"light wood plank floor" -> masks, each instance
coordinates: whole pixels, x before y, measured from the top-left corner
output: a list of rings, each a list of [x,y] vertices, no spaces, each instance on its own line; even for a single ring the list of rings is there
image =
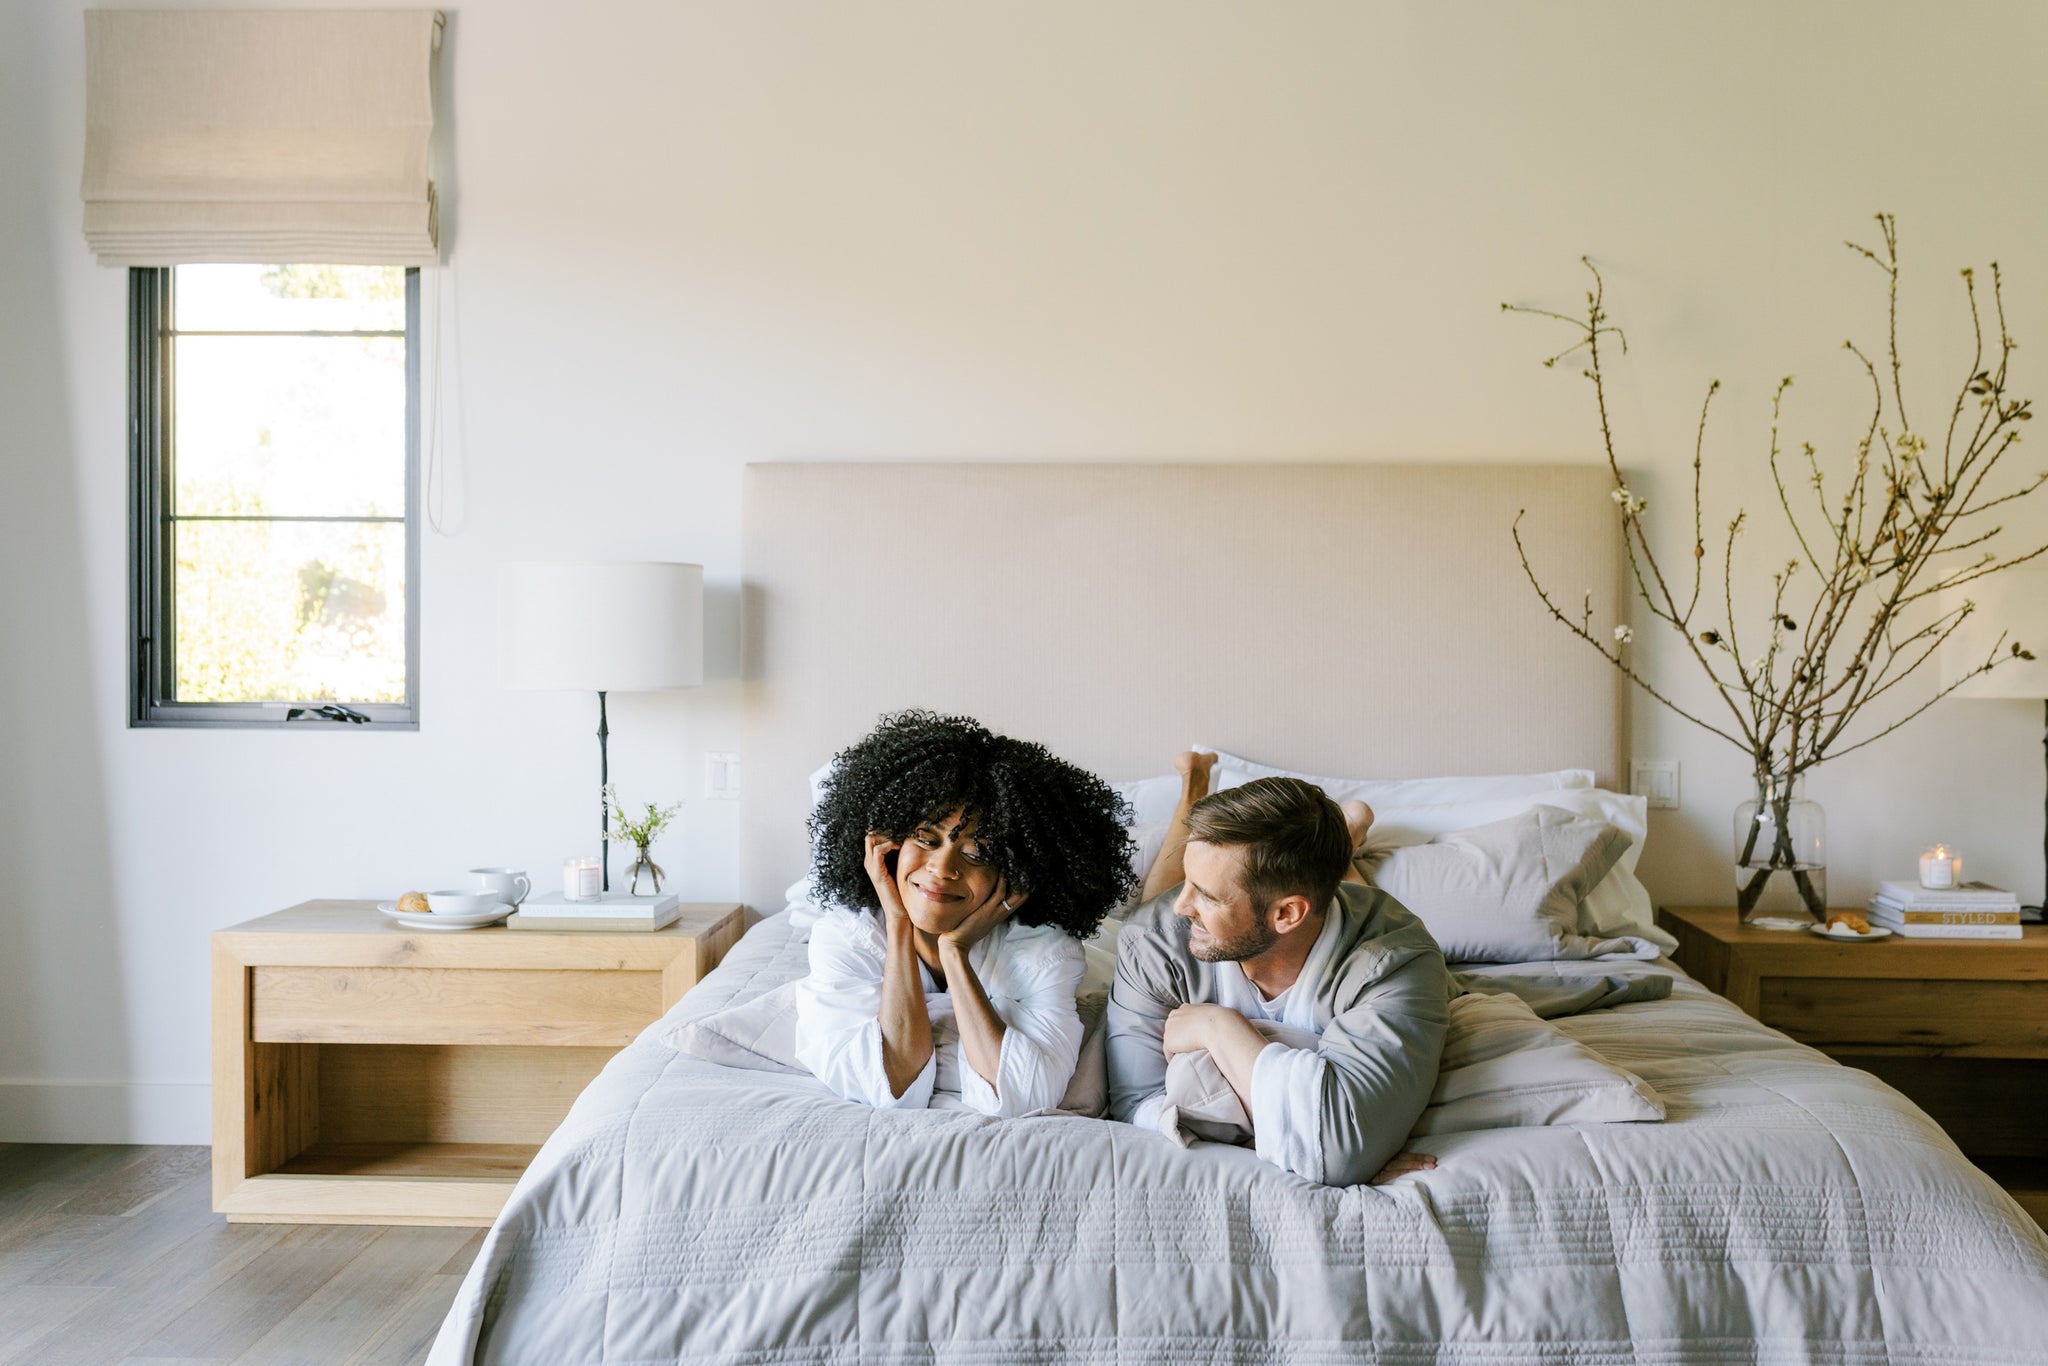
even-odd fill
[[[0,1144],[0,1363],[95,1366],[107,1363],[302,1363],[339,1366],[421,1362],[484,1236],[479,1229],[230,1224],[211,1211],[209,1152],[205,1147]]]

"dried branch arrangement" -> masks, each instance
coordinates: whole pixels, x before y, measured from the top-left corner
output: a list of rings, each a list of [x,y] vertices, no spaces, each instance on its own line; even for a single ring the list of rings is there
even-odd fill
[[[1652,619],[1679,635],[1710,681],[1720,704],[1696,715],[1642,676],[1631,658],[1632,629],[1593,623],[1589,597],[1576,617],[1564,611],[1538,578],[1516,526],[1514,536],[1525,574],[1549,612],[1656,701],[1749,754],[1762,792],[1768,782],[1778,804],[1775,839],[1785,844],[1792,780],[1822,762],[1870,744],[1913,720],[1969,679],[2031,652],[2002,634],[1980,663],[1876,730],[1851,731],[1864,709],[1893,693],[1936,655],[1976,605],[1929,600],[2047,553],[2048,545],[2003,556],[1991,547],[2004,529],[1982,519],[1995,508],[2028,496],[2048,481],[2047,471],[2011,488],[1986,482],[2019,441],[2032,404],[2007,392],[2014,341],[2007,331],[1998,265],[1990,265],[1996,360],[1986,361],[1985,323],[1972,269],[1961,270],[1974,328],[1976,347],[1937,451],[1910,420],[1902,385],[1898,327],[1899,263],[1894,216],[1879,213],[1883,252],[1847,242],[1885,275],[1889,305],[1888,378],[1854,342],[1844,342],[1869,377],[1873,405],[1850,464],[1829,476],[1816,446],[1804,442],[1795,456],[1780,448],[1780,417],[1791,377],[1782,378],[1772,396],[1768,459],[1777,501],[1799,551],[1772,574],[1769,606],[1738,604],[1733,580],[1749,514],[1737,512],[1721,541],[1719,594],[1710,591],[1701,499],[1706,428],[1719,380],[1709,383],[1697,424],[1693,477],[1691,575],[1669,575],[1655,554],[1644,521],[1649,504],[1628,487],[1610,419],[1603,342],[1627,350],[1626,337],[1608,320],[1600,271],[1585,259],[1594,281],[1582,317],[1504,302],[1503,310],[1556,319],[1578,332],[1572,344],[1543,362],[1547,367],[1583,351],[1635,589]],[[1772,871],[1794,871],[1789,844],[1737,895],[1746,913]],[[1801,895],[1818,915],[1817,893],[1802,882]]]

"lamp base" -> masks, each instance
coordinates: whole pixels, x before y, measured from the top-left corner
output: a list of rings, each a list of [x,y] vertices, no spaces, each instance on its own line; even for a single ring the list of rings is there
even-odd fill
[[[607,690],[599,690],[600,717],[598,733],[600,748],[601,876],[603,892],[609,892],[609,799]]]

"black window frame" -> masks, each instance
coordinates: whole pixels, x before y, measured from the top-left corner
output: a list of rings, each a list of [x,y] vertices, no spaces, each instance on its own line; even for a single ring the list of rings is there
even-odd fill
[[[408,266],[405,277],[406,456],[404,526],[405,531],[406,695],[403,703],[337,702],[184,702],[175,699],[175,635],[173,497],[175,487],[173,311],[174,267],[132,267],[129,272],[130,562],[130,727],[275,729],[282,727],[417,731],[419,722],[420,606],[420,270]]]

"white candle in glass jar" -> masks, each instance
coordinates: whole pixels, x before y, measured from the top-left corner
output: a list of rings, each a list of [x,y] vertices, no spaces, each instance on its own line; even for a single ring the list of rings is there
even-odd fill
[[[1931,889],[1948,889],[1960,885],[1962,879],[1960,853],[1953,847],[1940,842],[1926,849],[1920,860],[1920,881],[1922,886]]]
[[[600,863],[595,857],[581,856],[566,858],[563,863],[563,890],[566,898],[574,901],[595,900],[600,896]]]

